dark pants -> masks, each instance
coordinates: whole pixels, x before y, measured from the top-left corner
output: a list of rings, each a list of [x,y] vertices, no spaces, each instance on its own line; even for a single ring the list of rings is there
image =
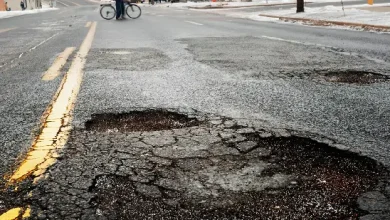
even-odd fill
[[[119,0],[117,0],[116,3],[116,17],[117,19],[121,17],[123,14],[124,16],[124,2]]]
[[[122,2],[122,17],[126,16],[125,15],[125,5],[123,0]]]

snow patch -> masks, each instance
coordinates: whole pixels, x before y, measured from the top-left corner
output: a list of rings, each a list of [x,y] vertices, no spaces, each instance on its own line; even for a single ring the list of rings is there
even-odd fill
[[[33,14],[50,11],[57,10],[59,9],[57,8],[51,8],[47,6],[44,5],[42,9],[27,10],[23,11],[0,11],[0,19],[12,17],[24,15],[29,14]]]
[[[299,18],[303,18],[320,20],[337,21],[344,22],[361,23],[375,25],[386,25],[390,26],[390,12],[376,12],[365,10],[363,9],[368,5],[360,5],[356,6],[350,7],[345,7],[344,13],[341,6],[337,7],[336,6],[314,7],[305,7],[305,13],[296,13],[296,8],[294,8],[283,10],[278,10],[268,11],[263,14],[272,15],[286,17]]]

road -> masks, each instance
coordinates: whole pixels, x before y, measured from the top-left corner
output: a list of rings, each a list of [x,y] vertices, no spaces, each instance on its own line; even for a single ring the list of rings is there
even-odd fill
[[[230,219],[359,219],[390,219],[390,182],[388,171],[390,164],[390,83],[390,39],[388,34],[307,26],[284,23],[263,22],[227,17],[201,11],[144,5],[142,16],[137,20],[107,21],[99,18],[99,3],[81,0],[62,0],[58,10],[0,20],[0,112],[1,116],[0,127],[0,174],[4,177],[0,194],[0,214],[24,214],[33,219]]]

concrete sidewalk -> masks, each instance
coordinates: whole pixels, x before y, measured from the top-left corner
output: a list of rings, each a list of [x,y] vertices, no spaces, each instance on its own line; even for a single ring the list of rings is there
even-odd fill
[[[375,12],[390,12],[390,6],[372,6],[368,7],[360,8],[361,10],[365,10]]]
[[[345,7],[344,11],[341,7],[332,6],[318,7],[306,7],[304,13],[296,13],[295,8],[293,8],[286,10],[275,10],[264,13],[259,13],[259,15],[263,17],[274,18],[285,21],[302,22],[305,24],[321,26],[347,26],[357,28],[361,28],[367,30],[386,31],[390,31],[390,4],[382,4],[384,5],[374,6],[360,5]]]
[[[259,7],[275,6],[286,5],[294,5],[297,3],[280,3],[262,4],[244,5],[228,5],[228,3],[223,3],[218,5],[214,5],[198,6],[191,6],[187,8],[194,9],[225,9],[240,8]],[[306,2],[306,4],[310,3],[312,2]]]
[[[277,18],[280,20],[288,22],[301,22],[305,24],[317,26],[342,26],[347,27],[360,28],[364,30],[390,32],[390,26],[380,25],[372,25],[363,23],[345,22],[339,21],[321,20],[317,19],[299,18],[289,17],[277,16],[262,14],[258,15],[260,16],[272,18]]]

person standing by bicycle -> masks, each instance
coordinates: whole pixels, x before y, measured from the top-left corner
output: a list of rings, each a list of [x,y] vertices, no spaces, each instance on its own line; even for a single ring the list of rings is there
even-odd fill
[[[124,5],[124,0],[115,0],[116,2],[116,20],[122,20],[124,16],[123,17],[125,8]]]

